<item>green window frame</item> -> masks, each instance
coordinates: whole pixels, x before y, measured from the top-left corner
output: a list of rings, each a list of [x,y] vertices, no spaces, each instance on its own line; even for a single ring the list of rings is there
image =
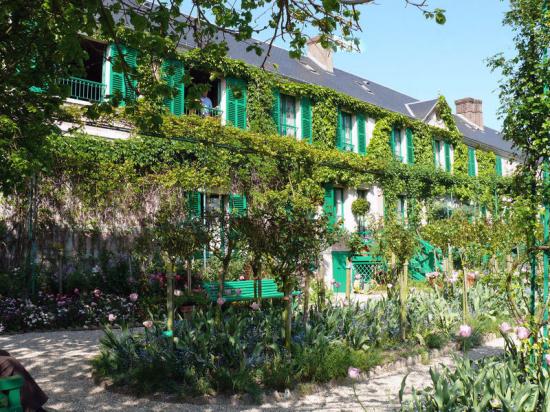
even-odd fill
[[[356,114],[357,130],[357,137],[358,153],[362,155],[366,155],[366,127],[365,116],[361,113]]]
[[[241,129],[247,129],[247,91],[246,82],[240,79],[230,78],[226,78],[226,119],[227,123]]]
[[[433,142],[434,162],[434,166],[438,169],[442,169],[441,152],[441,143],[443,143],[439,140],[434,139]]]
[[[391,132],[390,139],[390,145],[394,159],[400,162],[404,162],[404,158],[402,154],[402,129],[394,127]]]
[[[167,85],[176,90],[175,95],[171,98],[167,98],[164,100],[164,104],[173,115],[184,115],[184,101],[185,97],[184,92],[184,69],[182,61],[172,60],[167,60],[162,63],[161,67],[162,77],[164,81],[166,81]]]
[[[229,212],[235,214],[239,216],[245,216],[247,208],[247,202],[245,194],[229,194]]]
[[[335,199],[335,190],[331,184],[326,184],[325,187],[324,201],[323,208],[324,212],[328,217],[328,223],[329,227],[334,226],[336,222]]]
[[[501,156],[497,155],[496,157],[496,161],[495,168],[496,175],[502,177],[503,175],[503,160]]]
[[[402,224],[406,222],[407,206],[406,197],[402,196],[399,196],[397,200],[396,210],[397,216],[400,220],[401,219]]]
[[[337,135],[336,145],[337,149],[343,151],[354,151],[353,140],[352,141],[353,131],[353,118],[351,114],[338,110],[338,114]]]
[[[414,164],[415,160],[414,151],[414,140],[412,131],[409,127],[406,130],[406,142],[407,152],[406,154],[407,164]]]
[[[468,175],[472,177],[474,177],[477,175],[476,170],[476,156],[475,149],[472,147],[468,147]]]
[[[296,107],[296,101],[295,97],[290,95],[280,94],[280,103],[281,107],[280,118],[280,135],[286,136],[297,137]]]
[[[311,100],[306,97],[301,97],[301,131],[302,137],[301,135],[302,140],[308,141],[309,143],[313,143],[312,128],[312,109]]]
[[[137,81],[132,78],[132,74],[117,70],[121,63],[120,55],[119,51],[123,54],[125,63],[129,66],[130,69],[135,69],[137,66],[138,53],[136,49],[129,48],[124,45],[111,44],[109,47],[110,73],[109,94],[112,97],[120,97],[119,107],[124,107],[127,103],[136,100],[136,94],[135,90],[137,86]]]

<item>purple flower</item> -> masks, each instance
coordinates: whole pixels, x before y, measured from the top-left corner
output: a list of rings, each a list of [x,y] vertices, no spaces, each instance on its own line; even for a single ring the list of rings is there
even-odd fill
[[[220,296],[217,300],[217,304],[220,306],[221,306],[225,303],[225,299],[221,297]]]
[[[138,300],[138,294],[136,293],[131,293],[129,296],[130,301],[135,302]]]
[[[334,285],[337,289],[341,287],[341,283],[339,282],[335,282]]]
[[[256,311],[260,309],[260,305],[256,302],[253,302],[250,306],[252,310]]]
[[[360,370],[360,369],[353,367],[350,366],[348,369],[348,377],[354,380],[355,380],[359,379],[361,371]]]
[[[471,336],[472,330],[472,328],[468,325],[464,324],[459,326],[459,336],[463,338],[467,338]]]

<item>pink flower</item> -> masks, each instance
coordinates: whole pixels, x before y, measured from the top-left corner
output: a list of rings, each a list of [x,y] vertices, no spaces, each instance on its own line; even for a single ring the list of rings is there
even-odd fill
[[[389,289],[393,288],[393,284],[389,283],[387,285],[388,290]]]
[[[506,334],[512,330],[512,327],[506,322],[502,322],[499,328],[502,333]]]
[[[240,281],[245,280],[245,277],[246,276],[242,275],[239,277],[239,280],[242,280]]]
[[[99,298],[101,294],[101,291],[100,290],[96,288],[97,289],[94,289],[93,293],[95,297]]]
[[[458,273],[457,271],[453,271],[451,275],[448,280],[449,282],[453,284],[457,282],[458,280]]]
[[[115,321],[117,318],[117,316],[113,314],[109,314],[108,317],[109,322],[111,322],[111,323]]]
[[[334,285],[337,289],[341,287],[341,283],[339,282],[335,282]]]
[[[361,371],[360,370],[360,369],[353,367],[350,366],[348,369],[348,377],[354,380],[355,380],[359,379]]]
[[[153,321],[149,320],[143,322],[143,326],[148,329],[150,329],[153,325]]]
[[[361,278],[361,276],[360,275],[356,275],[355,278],[355,280],[360,280]]]
[[[177,289],[176,289],[173,292],[175,297],[176,296],[182,296],[183,292],[181,290]]]
[[[475,280],[477,276],[475,272],[469,272],[467,275],[468,280],[474,281]]]
[[[440,274],[438,273],[440,272],[435,271],[433,272],[427,273],[426,276],[428,279],[433,279],[438,278]]]
[[[217,300],[217,304],[220,306],[221,306],[225,303],[225,299],[221,297],[220,296]]]
[[[521,326],[516,328],[516,334],[519,340],[524,340],[530,337],[530,331],[528,328]]]
[[[79,289],[77,288],[75,288],[73,292],[75,294],[79,294]]]
[[[260,309],[260,305],[256,302],[254,302],[249,306],[255,311],[256,311]]]
[[[472,330],[472,328],[468,325],[464,324],[459,326],[459,336],[463,338],[467,338],[471,336]]]
[[[546,354],[545,357],[545,361],[548,367],[549,365],[550,367],[550,354]]]
[[[333,278],[331,281],[332,286],[333,285],[337,284],[336,283],[336,282]]]
[[[129,296],[130,301],[135,302],[138,300],[138,294],[136,293],[131,293]]]

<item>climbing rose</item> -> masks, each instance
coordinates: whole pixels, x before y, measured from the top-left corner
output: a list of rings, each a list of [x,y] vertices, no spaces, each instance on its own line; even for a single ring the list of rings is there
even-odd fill
[[[360,369],[353,367],[350,366],[348,369],[348,377],[355,380],[360,378]]]
[[[471,337],[472,329],[469,325],[462,324],[464,325],[460,325],[459,330],[459,336],[465,338]]]
[[[143,322],[143,326],[148,329],[152,327],[153,325],[153,321],[149,320]]]
[[[527,339],[530,335],[530,332],[528,328],[521,326],[516,328],[516,334],[518,338],[518,339],[523,340]]]
[[[249,306],[255,311],[256,311],[260,309],[260,305],[256,302],[254,302]]]
[[[108,317],[109,322],[111,322],[111,323],[115,321],[117,318],[117,316],[113,314],[109,314]]]
[[[239,278],[239,280],[242,280],[240,281],[245,280],[244,274],[243,276],[242,274]]]
[[[512,329],[512,327],[506,322],[502,322],[500,326],[500,331],[505,334],[511,331]]]
[[[130,301],[135,302],[138,300],[138,294],[136,293],[131,293],[129,296]]]
[[[225,299],[221,297],[220,296],[217,300],[217,304],[220,306],[221,306],[225,303]]]
[[[175,289],[173,293],[174,293],[174,296],[182,296],[182,294],[183,294],[181,290],[177,289]]]

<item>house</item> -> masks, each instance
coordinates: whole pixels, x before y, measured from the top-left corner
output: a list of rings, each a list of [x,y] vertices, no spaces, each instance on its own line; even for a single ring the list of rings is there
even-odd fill
[[[334,67],[331,51],[322,48],[318,38],[311,38],[307,44],[307,55],[298,60],[290,58],[286,50],[273,46],[264,67],[291,82],[321,86],[385,111],[398,114],[407,119],[430,126],[435,130],[449,131],[449,119],[445,119],[438,98],[422,101]],[[460,143],[433,135],[431,143],[434,167],[445,172],[454,173],[457,156],[464,156],[468,175],[474,177],[480,174],[479,156],[494,155],[494,175],[509,176],[517,165],[516,156],[510,143],[503,140],[499,132],[483,125],[482,100],[469,97],[456,101],[456,114],[450,114],[460,136]],[[82,79],[71,78],[66,81],[71,89],[70,104],[85,105],[117,93],[128,99],[136,98],[135,88],[128,85],[132,80],[114,69],[112,61],[118,54],[123,53],[129,66],[136,66],[139,52],[120,45],[107,44],[86,38],[83,43],[90,57],[86,67],[86,76]],[[205,108],[206,115],[219,117],[221,123],[244,129],[248,129],[247,96],[247,84],[242,79],[223,77],[212,80],[209,73],[194,69],[191,74],[194,81],[208,85],[207,93],[213,108]],[[275,89],[273,100],[273,116],[278,134],[296,139],[311,142],[315,133],[312,119],[315,102],[307,96],[296,96]],[[389,206],[384,204],[383,190],[375,186],[356,188],[326,186],[325,204],[335,220],[340,220],[349,232],[361,232],[361,223],[352,214],[352,203],[359,198],[367,199],[371,206],[370,213],[381,218]],[[334,147],[341,151],[367,155],[377,124],[376,116],[338,106]],[[408,127],[392,126],[387,141],[395,160],[410,165],[416,164],[413,130]],[[347,253],[345,244],[336,244],[322,254],[322,263],[327,280],[336,279],[342,286],[334,288],[342,292]],[[165,61],[162,68],[168,68],[167,82],[179,87],[179,94],[166,103],[170,112],[177,116],[186,114],[185,91],[182,81],[185,68],[180,61]],[[257,67],[264,63],[264,57],[246,51],[247,44],[227,37],[229,57]],[[132,131],[122,125],[85,124],[84,131],[89,134],[115,139],[128,137]],[[202,194],[196,194],[195,203],[199,214],[202,208],[224,204],[223,200]],[[397,212],[406,220],[409,200],[401,196],[395,206]],[[196,48],[192,40],[182,39],[181,50],[189,50]],[[237,199],[240,207],[246,207],[246,199],[233,197],[225,204],[230,205]],[[65,123],[60,128],[67,130],[74,125]]]

